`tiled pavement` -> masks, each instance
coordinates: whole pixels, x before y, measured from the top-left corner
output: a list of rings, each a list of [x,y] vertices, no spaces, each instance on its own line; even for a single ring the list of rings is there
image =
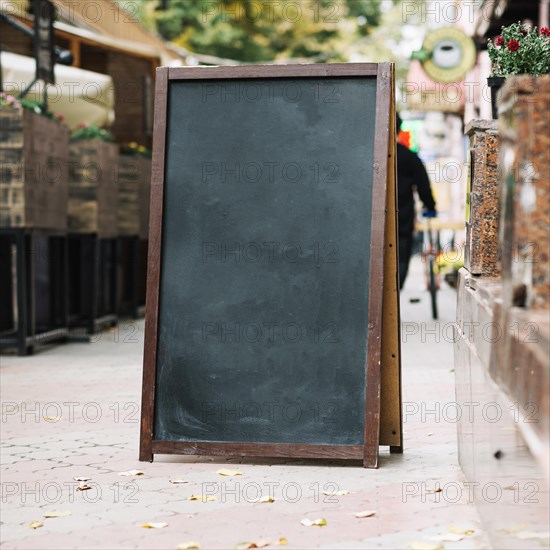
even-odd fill
[[[414,541],[450,549],[489,548],[457,462],[456,426],[427,413],[435,404],[454,401],[452,342],[430,331],[429,304],[417,263],[402,295],[402,322],[409,323],[402,339],[404,401],[406,405],[404,455],[391,455],[383,448],[379,470],[366,470],[354,463],[294,460],[246,460],[201,457],[157,456],[154,463],[138,463],[139,419],[143,322],[130,322],[100,335],[94,344],[73,343],[48,349],[27,358],[1,356],[2,442],[1,549],[123,548],[174,549],[182,542],[197,541],[203,549],[233,548],[242,541],[271,540],[273,549],[281,537],[287,538],[286,548],[409,548]],[[441,327],[454,320],[455,292],[447,287],[440,293]],[[449,525],[474,531],[456,542],[435,542],[432,537],[449,533]],[[77,492],[74,477],[89,477],[90,490]],[[215,472],[222,467],[237,469],[243,474],[237,477],[222,477]],[[303,519],[325,518],[328,525],[305,527],[299,522]],[[252,502],[260,494],[268,494],[271,486],[276,501],[269,503]],[[215,495],[218,500],[206,502],[188,500],[189,495]],[[168,522],[168,526],[158,529],[141,528],[144,522]],[[365,510],[377,511],[373,517],[359,519],[353,514]],[[72,515],[44,520],[43,514],[56,511]],[[120,471],[143,470],[144,476],[119,476]],[[335,497],[322,494],[344,489],[351,493]],[[35,519],[44,524],[35,530],[28,526]],[[410,296],[421,296],[421,303],[410,304]],[[178,478],[189,482],[175,485],[168,480]],[[431,492],[439,485],[443,492]]]

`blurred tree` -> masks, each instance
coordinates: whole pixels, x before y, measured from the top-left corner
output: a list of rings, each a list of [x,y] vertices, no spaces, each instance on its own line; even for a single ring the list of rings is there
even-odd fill
[[[358,62],[380,62],[387,61],[395,63],[397,89],[401,89],[407,77],[412,52],[421,46],[428,24],[423,13],[423,5],[427,0],[398,0],[391,2],[383,0],[381,5],[383,14],[377,19],[378,27],[365,36],[351,42],[341,54],[348,60]]]
[[[161,2],[157,0],[153,9],[149,10],[147,20],[152,20],[161,36],[191,51],[248,62],[270,61],[282,58],[306,58],[321,61],[345,60],[343,53],[354,40],[367,36],[379,22],[381,14],[380,3],[389,1],[392,5],[395,0],[214,0],[165,0]]]

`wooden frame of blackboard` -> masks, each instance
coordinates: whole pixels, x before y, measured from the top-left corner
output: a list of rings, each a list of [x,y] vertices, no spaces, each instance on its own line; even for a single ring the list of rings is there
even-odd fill
[[[365,467],[376,468],[378,464],[378,450],[380,443],[380,408],[383,307],[384,297],[387,293],[384,284],[386,253],[386,215],[388,197],[387,180],[395,182],[395,174],[390,174],[395,162],[390,145],[395,141],[393,115],[394,66],[390,63],[337,63],[330,64],[171,68],[158,68],[155,95],[155,121],[153,148],[145,337],[140,444],[139,460],[152,462],[154,454],[177,454],[194,455],[350,459],[362,460]],[[157,357],[157,345],[162,237],[163,201],[169,82],[181,80],[302,78],[341,77],[373,77],[376,81],[376,103],[372,206],[367,348],[364,441],[364,445],[334,445],[226,442],[169,441],[154,439],[154,421]],[[399,433],[393,432],[398,444],[392,445],[394,452],[401,449],[401,427]],[[400,395],[395,395],[399,412],[400,418]]]

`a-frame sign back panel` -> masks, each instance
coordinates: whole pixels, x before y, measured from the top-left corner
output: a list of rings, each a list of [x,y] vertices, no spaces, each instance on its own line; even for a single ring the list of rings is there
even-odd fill
[[[140,460],[149,460],[156,453],[338,458],[361,459],[368,467],[376,467],[379,446],[382,326],[387,190],[392,123],[393,67],[390,63],[158,69],[157,76]]]

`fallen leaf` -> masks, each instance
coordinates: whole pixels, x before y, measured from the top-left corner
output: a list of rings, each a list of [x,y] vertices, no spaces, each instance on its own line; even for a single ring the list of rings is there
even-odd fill
[[[326,491],[322,492],[323,495],[330,496],[341,496],[345,495],[350,494],[350,491],[346,490],[340,490],[338,491],[332,492]]]
[[[508,535],[512,535],[517,533],[524,529],[527,526],[524,524],[522,524],[511,528],[498,530],[503,534]]]
[[[358,518],[365,518],[374,516],[376,513],[376,511],[363,511],[355,513],[355,517]]]
[[[243,550],[257,548],[263,548],[270,545],[270,541],[268,540],[260,540],[256,541],[252,541],[248,542],[249,541],[238,543],[235,547],[236,550]]]
[[[222,476],[239,476],[243,474],[241,472],[236,470],[225,469],[221,468],[223,469],[219,469],[216,473]]]
[[[548,532],[520,531],[522,532],[517,532],[515,536],[520,539],[524,540],[537,539],[546,539],[550,538],[550,533]]]
[[[301,524],[308,527],[311,526],[323,526],[327,525],[327,523],[326,519],[322,518],[314,519],[316,520],[311,520],[307,518],[305,518],[301,520]]]
[[[474,530],[470,529],[463,530],[453,525],[449,525],[448,527],[451,532],[456,534],[470,536],[474,534]]]
[[[178,545],[175,550],[200,550],[200,546],[198,542],[189,541],[191,542],[186,542],[178,544]]]
[[[73,477],[74,481],[80,482],[84,482],[91,481],[91,478],[83,477]]]
[[[54,511],[56,512],[51,512],[43,514],[44,519],[45,518],[53,518],[66,517],[71,515],[72,513],[69,511],[62,511],[64,512]]]
[[[286,538],[284,537],[280,537],[276,544],[279,545],[287,545],[288,542]]]
[[[265,496],[258,497],[260,498],[250,500],[251,503],[272,503],[276,500],[274,498],[268,495],[265,495]]]
[[[426,491],[426,493],[438,493],[442,492],[442,488],[441,487],[437,487],[432,489],[431,488],[427,488]]]
[[[422,542],[412,542],[411,544],[410,542],[410,547],[414,550],[443,550],[443,546],[439,544],[435,544]]]
[[[144,475],[144,472],[140,470],[128,470],[130,471],[119,472],[118,475],[123,476],[140,476]]]
[[[56,422],[60,420],[62,418],[59,416],[43,416],[43,419],[47,421],[48,422]]]
[[[145,523],[141,525],[142,528],[155,529],[159,529],[168,526],[168,522],[158,522],[154,523]]]
[[[446,533],[448,534],[434,536],[430,537],[430,540],[433,540],[443,542],[456,542],[460,541],[464,539],[464,536],[458,534],[450,533]]]
[[[76,489],[77,492],[81,491],[90,490],[91,488],[91,486],[85,483],[82,483],[82,481]]]
[[[188,499],[188,500],[193,501],[200,501],[205,502],[214,501],[218,500],[218,497],[211,495],[206,496],[196,495],[191,495]]]
[[[169,479],[169,482],[173,484],[182,484],[189,483],[189,481],[188,480],[178,479]]]
[[[38,521],[34,520],[36,521],[32,521],[29,525],[30,528],[35,529],[42,527],[43,527],[44,524],[42,522]]]

